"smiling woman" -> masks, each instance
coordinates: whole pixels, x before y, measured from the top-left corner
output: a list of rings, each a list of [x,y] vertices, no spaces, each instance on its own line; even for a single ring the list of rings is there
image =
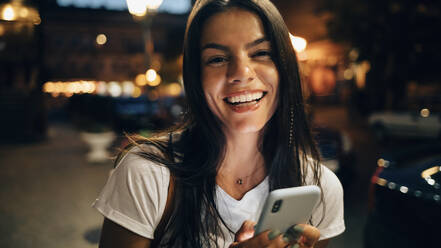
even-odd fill
[[[272,58],[271,43],[266,37],[261,21],[257,15],[247,11],[238,9],[218,14],[215,18],[208,20],[203,29],[201,40],[202,51],[201,56],[201,80],[207,102],[211,110],[222,123],[224,133],[229,136],[231,132],[256,132],[262,129],[272,116],[277,105],[276,99],[277,95],[279,80],[278,72]]]
[[[290,247],[325,247],[330,239],[344,231],[342,187],[336,176],[319,163],[319,157],[306,120],[297,61],[285,23],[277,10],[269,0],[201,0],[196,2],[188,20],[184,45],[183,77],[188,107],[183,123],[173,129],[152,138],[130,137],[133,142],[118,158],[116,168],[94,205],[105,216],[100,247]],[[267,230],[261,233],[254,233],[254,226],[266,197],[272,190],[303,185],[318,185],[322,190],[321,202],[315,207],[308,223],[300,223],[292,227],[289,233],[284,234],[277,230]]]

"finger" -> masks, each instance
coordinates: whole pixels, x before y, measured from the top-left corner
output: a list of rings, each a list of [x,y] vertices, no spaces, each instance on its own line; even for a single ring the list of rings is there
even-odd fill
[[[301,238],[304,231],[304,227],[300,225],[294,225],[287,230],[284,235],[288,241],[292,244],[299,242],[300,238]]]
[[[304,246],[309,247],[313,247],[320,237],[320,232],[317,228],[310,225],[304,224],[299,224],[295,226],[297,226],[297,230],[303,229],[301,237],[298,241],[298,243]]]
[[[253,241],[249,243],[253,245],[252,247],[258,247],[279,248],[283,248],[288,246],[289,242],[279,230],[274,230],[270,231],[267,231],[256,236],[256,239],[249,241]]]
[[[247,240],[253,237],[254,235],[254,226],[257,224],[253,221],[245,220],[240,229],[236,232],[235,239],[235,241],[240,242]]]

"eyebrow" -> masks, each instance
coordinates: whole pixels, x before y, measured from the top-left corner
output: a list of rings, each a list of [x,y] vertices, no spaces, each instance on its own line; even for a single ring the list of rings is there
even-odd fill
[[[202,47],[202,50],[210,48],[216,49],[224,51],[228,51],[229,50],[227,46],[222,45],[215,43],[208,43]],[[269,41],[267,38],[263,37],[263,38],[256,39],[256,40],[249,43],[245,45],[246,49],[248,49],[252,47],[256,46],[264,42]]]

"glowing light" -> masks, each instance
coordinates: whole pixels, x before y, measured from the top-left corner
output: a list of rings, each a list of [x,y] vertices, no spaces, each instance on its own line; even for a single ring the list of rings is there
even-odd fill
[[[378,178],[376,183],[381,186],[385,186],[387,184],[387,180],[386,180],[382,178]]]
[[[389,161],[386,160],[382,158],[381,158],[377,160],[377,165],[380,167],[388,167],[389,165]]]
[[[135,86],[133,92],[132,96],[133,98],[137,98],[141,96],[142,93],[141,88]]]
[[[129,81],[125,81],[123,82],[122,83],[122,95],[126,97],[129,97],[133,95],[135,88],[134,84],[132,83],[134,82]]]
[[[349,80],[353,79],[354,75],[353,71],[351,69],[347,69],[345,70],[343,75],[345,80]]]
[[[145,86],[147,83],[146,75],[144,74],[138,74],[135,79],[135,81],[136,85],[141,86]]]
[[[429,178],[436,173],[439,173],[437,172],[441,171],[441,166],[435,166],[430,168],[429,168],[425,170],[421,173],[421,177],[425,179],[428,178]]]
[[[0,24],[0,36],[1,36],[5,33],[5,29],[3,25]]]
[[[155,81],[155,80],[157,77],[158,76],[156,71],[154,69],[150,69],[146,71],[146,78],[148,82],[152,82]]]
[[[82,81],[81,84],[81,91],[84,93],[93,93],[95,91],[96,87],[95,83],[94,82],[86,81]]]
[[[150,69],[146,71],[145,77],[147,81],[148,85],[153,87],[158,86],[161,82],[161,78],[154,69]]]
[[[395,189],[396,188],[396,184],[394,182],[390,182],[387,184],[389,189]]]
[[[29,10],[27,8],[23,8],[21,9],[19,15],[20,13],[20,17],[25,18],[29,15]]]
[[[167,86],[167,90],[169,95],[175,97],[180,95],[182,89],[180,84],[178,83],[172,83]]]
[[[119,83],[114,81],[107,83],[107,90],[110,96],[114,97],[118,97],[121,96],[122,92],[122,89]]]
[[[107,95],[107,86],[106,82],[101,81],[96,83],[96,93],[99,95],[103,96]]]
[[[424,109],[421,109],[420,113],[421,117],[426,118],[430,116],[430,110],[426,108],[422,108]]]
[[[96,42],[98,45],[102,45],[106,44],[107,40],[107,38],[105,34],[99,34],[96,38]]]
[[[13,7],[10,5],[6,5],[3,10],[2,15],[2,19],[6,20],[7,21],[12,21],[16,19],[16,14]]]
[[[54,83],[50,82],[46,82],[43,86],[43,92],[47,93],[51,93],[54,92],[55,88]]]
[[[431,178],[427,178],[429,179],[426,179],[427,183],[432,186],[435,184],[435,180]]]
[[[301,52],[305,50],[307,45],[307,41],[304,38],[292,35],[293,34],[289,34],[291,41],[292,44],[296,52]]]
[[[164,0],[151,0],[147,1],[147,8],[153,10],[155,10],[159,8],[163,1]]]
[[[37,25],[41,24],[41,18],[40,17],[36,17],[34,21],[34,24]]]
[[[146,15],[147,11],[147,6],[145,2],[146,1],[134,0],[126,0],[129,12],[133,15],[136,16],[141,17]]]
[[[407,193],[408,192],[408,188],[404,186],[401,186],[400,188],[400,192],[405,193]]]
[[[349,57],[351,61],[356,61],[358,59],[359,53],[357,49],[352,49],[349,53]]]
[[[300,62],[301,61],[306,61],[308,58],[307,53],[304,51],[300,52],[297,54],[297,56]]]

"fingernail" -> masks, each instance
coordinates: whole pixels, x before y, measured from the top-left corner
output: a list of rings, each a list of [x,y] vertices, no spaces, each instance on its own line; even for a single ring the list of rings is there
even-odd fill
[[[297,233],[303,233],[304,229],[303,226],[299,225],[296,225],[292,227],[293,231],[295,231]]]
[[[272,240],[279,236],[281,233],[279,230],[271,230],[273,231],[269,232],[268,236],[269,240]]]
[[[299,244],[297,243],[293,245],[292,244],[291,248],[299,248]]]

